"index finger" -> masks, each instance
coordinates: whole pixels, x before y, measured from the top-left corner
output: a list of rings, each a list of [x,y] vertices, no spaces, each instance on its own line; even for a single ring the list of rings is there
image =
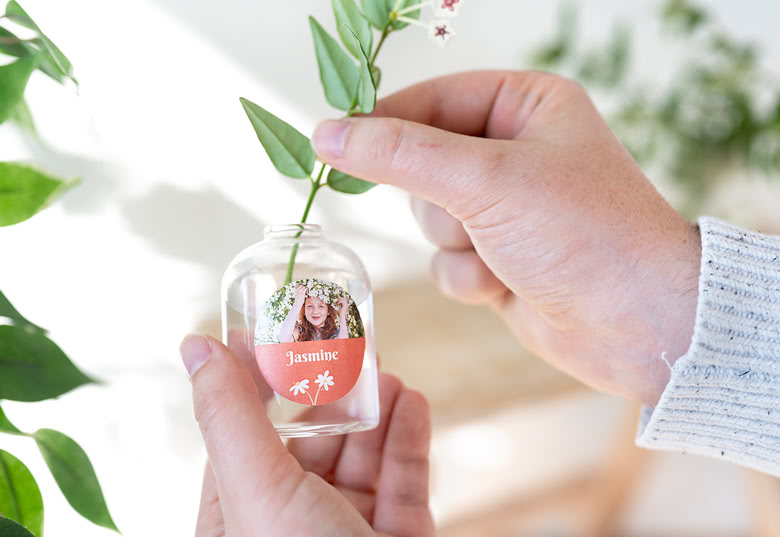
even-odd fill
[[[432,79],[408,87],[378,101],[374,111],[366,117],[393,117],[427,125],[459,134],[500,139],[513,139],[522,127],[522,120],[527,111],[526,102],[532,100],[540,79],[553,77],[544,73],[529,71],[481,70],[453,74]]]

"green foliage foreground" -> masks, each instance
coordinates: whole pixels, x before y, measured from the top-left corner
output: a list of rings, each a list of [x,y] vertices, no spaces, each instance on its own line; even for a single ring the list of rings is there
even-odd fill
[[[56,398],[80,386],[97,382],[78,369],[65,354],[47,335],[46,330],[32,323],[19,313],[4,294],[0,294],[0,400],[33,402]],[[11,0],[0,18],[0,55],[11,61],[0,66],[0,123],[14,121],[29,132],[34,132],[31,116],[24,100],[24,92],[30,78],[37,70],[61,83],[69,80],[76,83],[69,60],[15,0]],[[39,429],[31,433],[24,432],[14,425],[0,407],[0,433],[25,437],[35,442],[54,479],[67,500],[76,511],[95,524],[118,531],[110,515],[94,470],[85,452],[72,438],[52,429]],[[0,449],[0,534],[4,537],[40,537],[43,533],[44,508],[42,496],[35,479],[23,462],[7,451]],[[28,219],[47,206],[63,192],[74,185],[76,181],[65,181],[21,163],[0,162],[0,226],[10,226]],[[33,36],[24,38],[16,36],[22,31]]]

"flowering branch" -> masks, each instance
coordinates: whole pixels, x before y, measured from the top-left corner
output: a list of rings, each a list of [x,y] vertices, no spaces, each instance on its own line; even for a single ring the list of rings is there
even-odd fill
[[[396,9],[395,11],[399,16],[416,11],[424,7],[430,6],[434,2],[427,1],[400,9]]]
[[[381,73],[376,64],[379,53],[390,34],[408,26],[420,26],[427,29],[429,38],[442,46],[456,34],[449,20],[435,19],[425,23],[418,21],[422,8],[431,7],[436,17],[453,17],[465,0],[437,0],[413,3],[414,0],[396,0],[392,9],[388,10],[386,0],[361,0],[362,11],[353,0],[332,0],[338,31],[344,48],[322,28],[313,17],[309,17],[319,69],[319,73],[326,99],[333,107],[345,111],[348,118],[358,113],[368,114],[374,110]],[[322,163],[316,179],[312,175],[316,159],[310,140],[288,124],[252,102],[242,98],[241,101],[260,141],[274,165],[282,173],[293,178],[309,178],[311,188],[300,223],[305,224],[318,191],[325,186],[342,193],[359,194],[368,191],[376,185],[332,169],[323,181],[326,164]],[[296,241],[292,249],[283,285],[291,283],[299,245]],[[373,48],[373,29],[381,31],[380,39]],[[303,227],[294,237],[300,238]]]

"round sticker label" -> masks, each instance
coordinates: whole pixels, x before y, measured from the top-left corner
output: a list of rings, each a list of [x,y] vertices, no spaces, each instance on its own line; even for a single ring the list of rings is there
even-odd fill
[[[357,307],[347,292],[335,283],[317,279],[307,279],[293,282],[276,291],[264,305],[255,334],[255,355],[261,373],[268,384],[278,394],[299,404],[320,405],[331,403],[345,396],[354,386],[361,372],[365,348],[364,330]]]

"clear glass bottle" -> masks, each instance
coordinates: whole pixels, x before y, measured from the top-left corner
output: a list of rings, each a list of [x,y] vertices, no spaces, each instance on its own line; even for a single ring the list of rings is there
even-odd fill
[[[354,252],[340,244],[323,239],[320,226],[305,224],[266,226],[264,239],[240,252],[228,266],[222,281],[222,339],[244,362],[254,378],[267,413],[281,437],[295,437],[340,434],[371,429],[377,426],[379,419],[377,369],[373,325],[372,291],[365,268]],[[289,275],[291,256],[295,260]]]

